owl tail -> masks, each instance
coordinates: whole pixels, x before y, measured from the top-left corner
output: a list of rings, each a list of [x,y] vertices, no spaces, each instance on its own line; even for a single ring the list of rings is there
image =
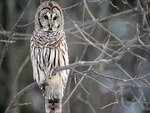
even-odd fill
[[[45,97],[45,112],[48,113],[61,113],[62,109],[62,99],[58,99],[54,98],[53,99],[49,99]]]

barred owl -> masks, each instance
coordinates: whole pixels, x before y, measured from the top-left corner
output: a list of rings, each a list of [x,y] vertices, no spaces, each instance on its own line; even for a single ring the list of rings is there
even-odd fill
[[[35,28],[33,32],[33,34],[30,41],[30,48],[31,58],[33,70],[33,76],[41,90],[45,99],[45,109],[46,113],[61,113],[62,109],[62,98],[64,94],[64,90],[66,86],[67,81],[69,72],[69,70],[65,70],[58,72],[55,74],[51,73],[53,72],[55,68],[67,65],[69,64],[68,49],[68,47],[66,41],[66,36],[64,30],[64,20],[63,13],[61,7],[55,2],[51,1],[48,1],[41,3],[39,7],[37,9],[35,16]]]

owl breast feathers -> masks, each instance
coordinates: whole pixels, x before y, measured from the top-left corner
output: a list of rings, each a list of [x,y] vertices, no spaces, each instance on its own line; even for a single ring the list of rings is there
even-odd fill
[[[65,70],[58,72],[54,75],[52,75],[52,71],[53,72],[55,68],[67,65],[69,64],[68,49],[67,43],[66,42],[66,38],[64,30],[64,22],[63,13],[59,5],[55,2],[46,1],[41,4],[37,9],[37,11],[35,15],[35,29],[31,38],[30,48],[31,58],[33,69],[33,76],[40,88],[45,98],[45,107],[46,113],[61,113],[61,104],[62,98],[64,94],[64,89],[65,89],[69,73],[69,70]]]

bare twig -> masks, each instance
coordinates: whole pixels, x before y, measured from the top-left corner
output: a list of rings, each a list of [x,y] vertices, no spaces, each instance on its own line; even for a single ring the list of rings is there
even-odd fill
[[[24,15],[25,12],[29,6],[32,0],[29,0],[29,1],[26,6],[22,13],[19,17],[17,21],[12,29],[10,36],[8,40],[9,41],[11,41],[13,35],[15,30],[16,30],[16,27],[21,19]],[[0,69],[3,61],[3,59],[4,57],[9,45],[9,43],[6,43],[2,52],[0,59]]]
[[[80,92],[77,97],[77,99],[78,99],[82,102],[88,105],[92,112],[93,113],[97,113],[93,106],[92,105],[89,101],[90,100],[86,100],[82,98]]]
[[[14,108],[16,100],[18,99],[30,90],[36,87],[37,87],[37,83],[35,82],[33,83],[32,83],[24,88],[19,92],[17,94],[11,101],[5,112],[6,113],[10,113],[10,111]]]

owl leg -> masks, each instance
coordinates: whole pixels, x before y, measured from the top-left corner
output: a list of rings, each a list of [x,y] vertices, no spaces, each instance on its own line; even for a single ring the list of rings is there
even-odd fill
[[[48,85],[47,83],[44,83],[40,85],[39,86],[43,95],[44,97],[45,95],[45,90]]]

